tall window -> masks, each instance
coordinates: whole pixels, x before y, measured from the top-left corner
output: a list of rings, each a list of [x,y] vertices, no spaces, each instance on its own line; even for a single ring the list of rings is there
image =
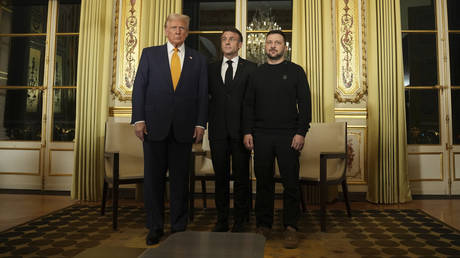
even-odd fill
[[[11,0],[0,2],[0,140],[17,140],[40,141],[44,136],[43,131],[50,122],[51,141],[72,141],[74,137],[75,119],[75,100],[77,61],[80,9],[80,0],[62,0],[56,1],[40,0]],[[50,4],[58,2],[57,6]]]
[[[456,0],[439,1],[431,0],[400,0],[401,15],[404,69],[404,82],[406,90],[406,111],[408,143],[413,144],[436,145],[446,142],[447,146],[451,143],[460,145],[460,19],[458,14],[460,10],[460,1]]]
[[[421,0],[417,1],[407,0],[400,0],[401,10],[402,38],[403,50],[404,72],[404,82],[406,98],[406,116],[408,144],[440,144],[439,103],[439,84],[438,67],[437,44],[437,28],[435,11],[435,4],[433,0]]]
[[[209,61],[216,61],[221,58],[220,43],[220,35],[224,27],[236,27],[242,32],[244,39],[242,56],[252,61],[259,63],[265,62],[265,54],[264,50],[265,42],[265,35],[269,30],[276,29],[282,29],[286,34],[287,38],[288,50],[285,56],[290,60],[292,31],[292,0],[271,0],[266,1],[254,0],[226,1],[212,0],[188,0],[183,2],[183,12],[191,17],[190,34],[186,42],[187,45],[197,49],[207,57]]]
[[[80,12],[80,0],[61,0],[59,3],[57,29],[55,39],[55,49],[53,97],[53,134],[52,139],[55,141],[70,141],[74,140],[75,130],[76,87],[76,81],[78,49]]]
[[[459,17],[460,9],[460,1],[456,0],[447,0],[448,22],[449,45],[450,67],[450,72],[451,94],[452,128],[452,132],[453,144],[460,145],[460,15]]]
[[[44,76],[48,11],[48,1],[1,1],[0,6],[0,140],[41,140],[43,99],[42,93],[44,89]]]

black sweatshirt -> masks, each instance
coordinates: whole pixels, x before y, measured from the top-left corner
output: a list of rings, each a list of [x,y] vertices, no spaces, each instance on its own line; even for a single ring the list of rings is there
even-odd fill
[[[283,61],[282,63],[273,65],[265,63],[259,67],[251,76],[244,101],[243,118],[243,130],[244,134],[253,134],[254,132],[283,133],[297,134],[305,136],[310,126],[311,118],[311,100],[310,91],[306,75],[302,67],[289,61]]]

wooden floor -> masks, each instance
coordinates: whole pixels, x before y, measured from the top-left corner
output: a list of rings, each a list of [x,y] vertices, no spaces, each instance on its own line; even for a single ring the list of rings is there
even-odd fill
[[[40,195],[24,194],[26,195],[12,194],[0,194],[0,232],[12,227],[49,213],[69,206],[78,202],[71,200],[69,196]],[[351,202],[352,209],[420,209],[451,226],[460,230],[460,200],[415,200],[406,204],[392,205],[377,205],[366,202]],[[337,202],[328,206],[328,209],[344,209],[345,204],[341,202]],[[213,200],[207,200],[208,207],[213,207]],[[197,199],[196,206],[199,207],[203,204],[201,201]],[[308,209],[318,209],[318,206],[307,206]],[[276,206],[281,207],[281,201],[277,201]]]

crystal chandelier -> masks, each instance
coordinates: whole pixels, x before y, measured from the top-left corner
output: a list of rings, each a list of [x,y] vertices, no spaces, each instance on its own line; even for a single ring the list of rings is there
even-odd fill
[[[282,30],[281,26],[275,21],[275,17],[271,15],[271,8],[266,10],[256,9],[256,10],[251,22],[247,28],[248,33],[247,40],[247,59],[253,61],[257,63],[264,63],[266,59],[265,50],[265,45],[266,33],[261,31]],[[287,49],[286,54],[286,58],[290,61],[291,51],[291,47],[289,42],[286,42]]]

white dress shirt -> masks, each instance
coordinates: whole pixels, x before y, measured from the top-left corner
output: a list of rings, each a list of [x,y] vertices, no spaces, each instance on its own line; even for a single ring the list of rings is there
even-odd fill
[[[181,67],[181,72],[183,67],[185,52],[185,44],[183,43],[182,45],[178,47],[178,55],[180,59]],[[167,48],[169,64],[171,67],[171,62],[172,56],[174,52],[174,48],[175,48],[168,40],[167,44]]]
[[[228,64],[226,63],[229,59],[224,56],[223,59],[221,67],[221,73],[222,81],[225,82],[225,76],[228,66]],[[237,70],[239,58],[239,56],[237,56],[232,59],[230,59],[234,62],[232,63],[233,71],[233,75],[232,77],[233,79],[235,75]]]

